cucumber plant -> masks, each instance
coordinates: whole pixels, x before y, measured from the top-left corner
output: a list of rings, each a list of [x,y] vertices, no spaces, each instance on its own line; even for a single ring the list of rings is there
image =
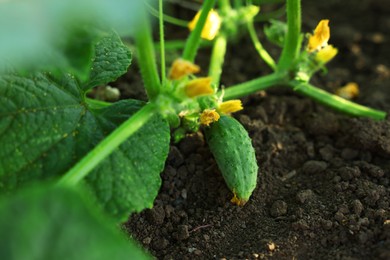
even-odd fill
[[[158,0],[158,11],[151,4],[131,1],[139,15],[131,32],[124,33],[135,40],[135,53],[149,102],[134,100],[122,100],[112,104],[88,98],[87,94],[95,87],[105,85],[115,80],[127,71],[132,59],[132,53],[116,31],[129,25],[117,27],[117,19],[104,19],[106,24],[96,23],[102,10],[109,11],[104,0],[96,2],[101,9],[86,17],[81,17],[69,26],[53,27],[68,29],[61,41],[40,45],[51,48],[42,50],[42,64],[38,61],[26,64],[16,56],[7,54],[0,65],[0,186],[1,190],[0,213],[0,231],[11,235],[1,240],[0,255],[5,259],[44,258],[50,251],[50,258],[75,259],[79,257],[90,259],[113,257],[120,258],[148,259],[149,255],[136,246],[122,241],[119,234],[106,224],[118,224],[126,220],[129,214],[151,207],[161,185],[160,173],[167,157],[172,129],[174,141],[179,141],[187,133],[202,130],[228,187],[232,192],[232,202],[238,205],[245,205],[257,185],[258,167],[255,153],[246,129],[230,115],[244,108],[238,98],[277,85],[289,87],[326,105],[352,115],[382,119],[386,116],[384,112],[362,106],[314,87],[309,82],[312,76],[337,54],[337,49],[327,43],[330,37],[329,20],[322,20],[306,41],[301,31],[300,0],[286,0],[287,23],[273,22],[266,30],[267,37],[282,47],[280,59],[276,62],[263,47],[255,32],[255,21],[263,18],[258,15],[260,8],[255,1],[235,1],[233,6],[226,0],[204,0],[200,11],[188,25],[191,32],[183,47],[182,55],[175,60],[168,71],[166,67],[165,52],[169,44],[164,38],[163,19],[183,25],[182,21],[163,14],[163,0]],[[274,73],[224,89],[220,85],[227,43],[241,35],[244,27],[261,57]],[[207,77],[195,77],[201,68],[194,64],[198,49],[206,42],[202,38],[212,42],[212,53]],[[160,71],[157,65],[150,21],[146,9],[159,17],[160,45]],[[16,245],[27,244],[35,239],[39,242],[40,248],[31,247],[21,252]],[[71,246],[85,241],[89,244],[78,254],[72,254]],[[20,7],[5,0],[5,11]],[[126,4],[115,1],[120,11],[129,10]],[[76,12],[79,8],[65,8],[69,13]],[[24,233],[20,238],[14,230]],[[58,235],[62,241],[52,241]],[[115,12],[107,12],[116,18]],[[55,12],[49,17],[57,17]],[[22,215],[20,209],[27,210]],[[67,223],[66,227],[58,223]]]

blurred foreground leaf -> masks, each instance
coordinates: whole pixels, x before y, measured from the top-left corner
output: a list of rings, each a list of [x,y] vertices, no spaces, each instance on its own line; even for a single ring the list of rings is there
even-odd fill
[[[131,241],[127,241],[114,227],[110,221],[104,219],[93,211],[93,206],[74,190],[67,188],[52,188],[36,187],[21,192],[0,202],[0,248],[0,258],[9,260],[36,259],[62,259],[66,260],[79,259],[89,260],[106,259],[150,259],[150,257]]]
[[[88,55],[89,47],[83,41],[94,36],[96,28],[106,32],[113,30],[117,31],[121,36],[130,35],[137,26],[140,14],[139,9],[145,0],[71,0],[1,0],[0,5],[0,72],[6,65],[24,69],[37,68],[65,67],[74,64],[72,59],[81,53],[84,58]],[[83,48],[87,52],[80,52]]]

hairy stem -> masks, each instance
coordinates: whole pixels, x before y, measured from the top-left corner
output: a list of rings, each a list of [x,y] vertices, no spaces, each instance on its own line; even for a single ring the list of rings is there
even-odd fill
[[[201,9],[201,13],[199,18],[194,29],[190,34],[186,43],[185,49],[184,49],[183,53],[182,58],[191,62],[194,62],[195,57],[197,53],[201,39],[201,33],[206,22],[209,12],[215,4],[215,0],[205,0],[203,4]]]
[[[292,64],[295,60],[299,53],[300,46],[301,40],[301,9],[300,0],[287,0],[287,25],[288,27],[284,45],[281,56],[278,63],[278,70],[286,70],[290,69]]]
[[[136,48],[138,56],[138,61],[147,94],[150,100],[154,100],[157,96],[160,91],[161,86],[156,64],[154,47],[152,37],[151,26],[149,21],[145,15],[142,16],[142,21],[135,35]]]
[[[253,21],[252,21],[247,24],[247,27],[252,41],[256,50],[260,56],[272,70],[276,70],[276,64],[275,62],[268,52],[266,51],[258,38],[255,30]]]
[[[276,85],[285,84],[287,79],[287,75],[283,73],[272,73],[272,74],[265,76],[252,80],[230,87],[224,90],[224,100],[228,100],[241,97],[248,95],[257,91],[264,90],[268,88]]]
[[[180,19],[164,14],[163,13],[162,17],[164,21],[169,23],[172,24],[183,27],[187,27],[188,23],[189,22],[181,19]],[[155,9],[150,5],[147,3],[145,3],[146,6],[148,10],[153,16],[158,17],[160,16],[159,11]]]
[[[160,42],[160,52],[161,72],[161,79],[162,77],[161,85],[163,86],[165,85],[166,77],[166,73],[165,54],[165,47],[164,30],[163,11],[163,0],[159,0],[159,22]]]
[[[221,33],[217,36],[217,37],[214,43],[209,69],[209,76],[212,77],[212,85],[214,89],[214,90],[218,89],[222,72],[222,68],[226,51],[227,43],[227,38],[225,34]]]
[[[345,113],[354,116],[367,117],[378,120],[382,120],[386,117],[386,113],[382,111],[363,106],[340,97],[329,93],[310,84],[306,82],[296,81],[292,81],[288,84],[298,93],[302,94],[311,98],[322,104],[326,105],[334,109]]]

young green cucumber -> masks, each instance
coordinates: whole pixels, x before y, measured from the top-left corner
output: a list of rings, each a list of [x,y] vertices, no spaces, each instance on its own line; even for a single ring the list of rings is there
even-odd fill
[[[235,194],[231,201],[238,205],[244,205],[248,200],[256,186],[258,169],[255,152],[247,132],[241,124],[235,119],[229,116],[222,116],[218,121],[213,123],[210,127],[205,128],[206,140],[224,178],[228,187]]]

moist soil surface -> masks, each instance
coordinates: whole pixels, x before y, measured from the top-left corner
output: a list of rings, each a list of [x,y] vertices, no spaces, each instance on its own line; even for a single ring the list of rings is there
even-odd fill
[[[390,175],[390,118],[380,121],[361,118],[352,118],[336,112],[290,90],[280,87],[253,94],[243,99],[245,110],[234,115],[248,131],[255,149],[259,166],[257,187],[248,203],[243,208],[229,203],[232,196],[224,181],[201,133],[191,134],[177,144],[172,143],[166,166],[162,174],[162,186],[153,208],[131,216],[124,226],[125,230],[158,259],[390,259]],[[313,84],[331,92],[351,81],[359,83],[360,93],[355,102],[390,112],[390,47],[390,16],[389,3],[379,1],[303,1],[303,30],[310,33],[320,19],[330,19],[331,33],[330,43],[339,49],[338,55],[328,66],[328,74],[317,74],[312,80]],[[227,87],[269,73],[270,69],[261,61],[246,36],[229,46],[221,83]],[[133,70],[116,84],[122,91],[122,97],[137,97],[141,95],[135,83],[139,81]],[[183,38],[188,32],[184,29],[167,26],[168,39]],[[211,50],[207,49],[202,50],[196,62],[206,71]],[[188,19],[195,12],[187,11],[182,6],[177,6],[169,11],[174,15]],[[257,24],[258,34],[273,56],[277,57],[280,50],[266,43],[261,30],[264,24]],[[177,58],[178,53],[170,53],[169,59]],[[267,6],[263,6],[262,12],[267,13]]]

